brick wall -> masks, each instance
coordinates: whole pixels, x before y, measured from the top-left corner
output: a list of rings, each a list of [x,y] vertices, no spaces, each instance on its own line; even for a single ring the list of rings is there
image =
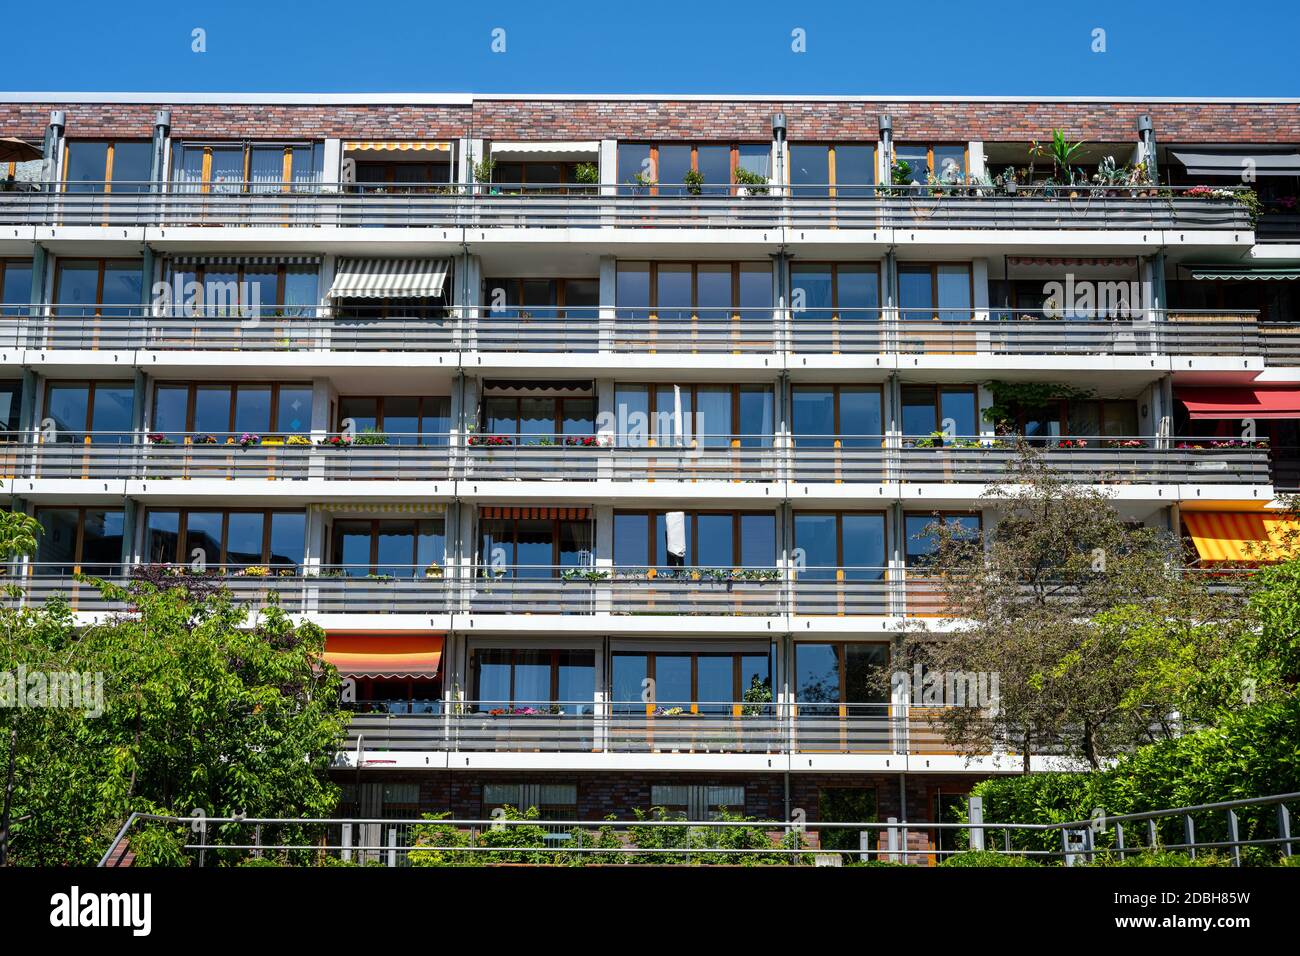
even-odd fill
[[[980,139],[991,142],[1039,139],[1059,125],[1072,137],[1094,142],[1134,142],[1138,115],[1152,114],[1158,139],[1164,142],[1300,142],[1300,104],[1162,103],[919,102],[903,103],[842,102],[785,102],[775,99],[755,102],[719,101],[478,100],[472,105],[172,105],[174,136],[213,138],[453,138],[465,135],[501,139],[693,138],[769,140],[771,114],[785,112],[791,140],[845,139],[876,140],[880,113],[892,114],[897,142]],[[40,138],[52,109],[66,109],[70,137],[150,136],[154,111],[170,104],[24,104],[0,103],[0,135]]]

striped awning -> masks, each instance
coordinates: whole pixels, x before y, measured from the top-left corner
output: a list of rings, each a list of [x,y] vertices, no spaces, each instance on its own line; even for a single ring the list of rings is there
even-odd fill
[[[502,157],[537,158],[555,160],[578,160],[598,157],[600,149],[600,141],[496,141],[491,144],[491,152],[494,157]]]
[[[480,517],[494,519],[530,519],[553,520],[588,520],[590,516],[590,509],[585,507],[559,507],[505,506],[483,506],[480,511]]]
[[[1289,556],[1296,544],[1300,544],[1300,524],[1291,519],[1265,512],[1198,512],[1184,511],[1182,515],[1183,522],[1201,560],[1215,562],[1255,562],[1279,560]]]
[[[368,634],[327,634],[324,658],[346,676],[380,677],[385,678],[418,677],[431,678],[437,675],[445,638],[439,634],[400,635]]]
[[[351,502],[326,502],[309,505],[311,510],[322,513],[367,515],[372,514],[397,514],[440,515],[445,514],[446,507],[445,503],[429,502],[365,503]]]
[[[339,258],[334,279],[328,294],[329,298],[410,298],[436,297],[442,294],[451,265],[448,259],[379,259]]]
[[[415,151],[451,152],[451,143],[444,141],[349,141],[344,143],[344,151],[402,152]]]
[[[319,265],[322,256],[316,255],[229,255],[183,254],[170,257],[169,261],[175,265],[278,265],[282,264],[305,265]]]

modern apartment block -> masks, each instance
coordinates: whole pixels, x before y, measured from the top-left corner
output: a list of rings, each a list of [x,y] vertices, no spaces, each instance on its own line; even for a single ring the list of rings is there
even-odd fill
[[[19,572],[30,600],[64,592],[87,622],[113,610],[72,573],[128,575],[141,566],[206,567],[255,608],[272,598],[327,630],[329,658],[353,681],[355,720],[337,772],[351,810],[373,817],[436,810],[476,819],[503,805],[537,805],[545,817],[595,819],[660,805],[702,819],[725,808],[762,818],[937,820],[984,775],[1019,771],[1014,752],[969,759],[950,750],[903,686],[885,690],[867,676],[887,663],[903,623],[940,612],[924,569],[935,513],[975,531],[996,526],[999,508],[982,494],[1005,473],[1021,434],[1070,480],[1105,485],[1129,520],[1181,532],[1205,560],[1245,559],[1249,542],[1269,540],[1278,493],[1300,490],[1300,101],[318,95],[0,95],[0,137],[17,138],[0,170],[0,384],[5,491],[45,527],[40,553]],[[1057,397],[1008,421],[990,420],[1000,383],[1046,383]],[[1081,145],[1063,170],[1042,150],[1058,128]]]

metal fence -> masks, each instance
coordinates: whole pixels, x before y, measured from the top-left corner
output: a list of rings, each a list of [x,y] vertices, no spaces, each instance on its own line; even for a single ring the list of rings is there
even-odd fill
[[[708,865],[830,865],[870,861],[931,866],[971,849],[1018,857],[1044,864],[1103,865],[1149,851],[1181,853],[1193,858],[1217,853],[1233,866],[1274,863],[1294,855],[1289,804],[1300,802],[1298,792],[1106,817],[1103,811],[1086,820],[1044,824],[986,821],[980,799],[969,799],[965,822],[908,820],[863,821],[767,820],[727,816],[716,819],[692,819],[653,812],[634,820],[531,819],[505,813],[486,819],[177,817],[132,812],[100,859],[100,868],[132,865],[131,836],[147,826],[162,826],[184,835],[183,850],[190,865],[228,864],[251,859],[294,865],[320,865],[325,861],[386,866],[427,865],[555,864]],[[1195,818],[1221,820],[1221,830],[1205,838],[1197,835]],[[1183,836],[1170,843],[1161,838],[1162,823],[1181,823]],[[1054,849],[1017,847],[1034,841],[1054,844]],[[1135,822],[1143,837],[1133,840]]]

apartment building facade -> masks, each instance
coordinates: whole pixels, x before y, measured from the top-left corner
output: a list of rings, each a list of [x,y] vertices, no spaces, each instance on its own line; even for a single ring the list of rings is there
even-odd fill
[[[507,804],[592,819],[660,806],[701,819],[724,808],[764,818],[941,820],[978,778],[1020,769],[1014,752],[970,758],[948,748],[903,684],[881,686],[900,627],[941,610],[924,570],[936,515],[976,534],[997,524],[997,504],[982,495],[1005,474],[1021,436],[1071,480],[1106,485],[1127,519],[1183,533],[1202,560],[1238,560],[1278,531],[1277,494],[1300,488],[1300,101],[644,97],[43,95],[0,95],[0,247],[0,398],[7,493],[45,527],[39,554],[20,569],[28,601],[63,592],[86,622],[116,611],[71,575],[165,573],[167,566],[217,574],[254,609],[273,599],[326,628],[328,656],[348,678],[353,731],[336,768],[349,807],[368,816],[445,810],[472,819]],[[1001,420],[989,412],[1015,383],[1050,385],[1054,397]],[[1083,144],[1062,163],[1037,146],[1059,129]]]

